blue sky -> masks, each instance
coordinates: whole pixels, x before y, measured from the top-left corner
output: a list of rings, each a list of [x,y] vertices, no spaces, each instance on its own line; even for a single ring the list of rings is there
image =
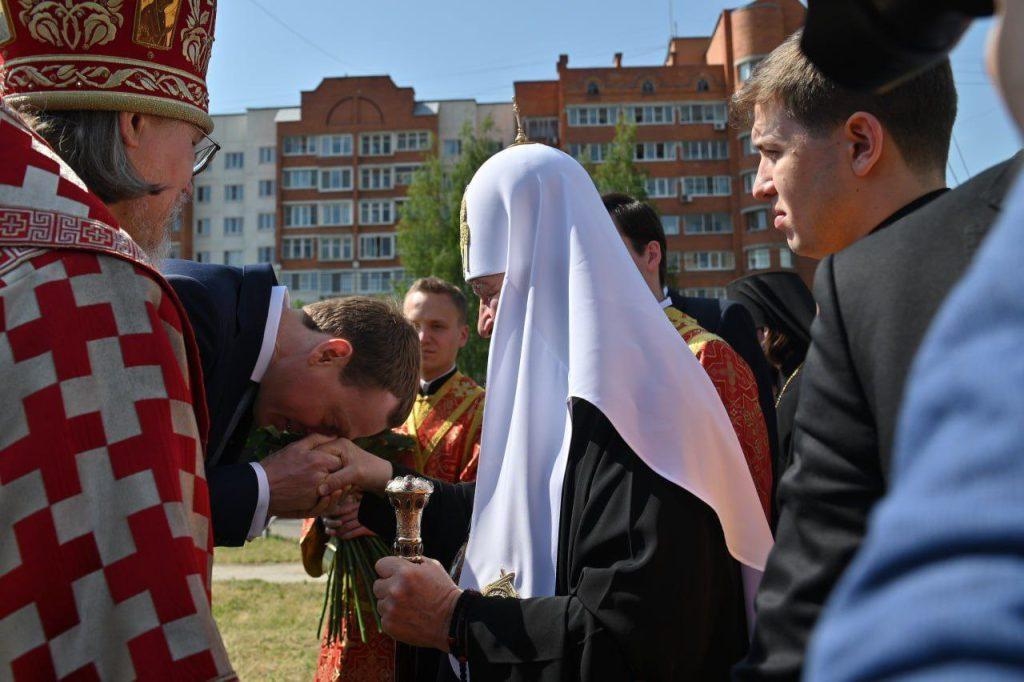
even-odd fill
[[[456,0],[410,1],[292,0],[282,3],[265,0],[219,0],[217,35],[210,71],[211,108],[214,113],[237,112],[249,107],[297,105],[300,91],[312,89],[326,76],[390,74],[398,85],[415,87],[417,99],[475,98],[480,101],[510,100],[514,80],[553,79],[559,53],[569,53],[571,65],[610,65],[613,53],[624,52],[624,65],[658,64],[663,61],[670,32],[670,0],[588,0],[514,0],[510,2]],[[959,149],[952,149],[949,176],[951,185],[1011,155],[1021,143],[984,70],[984,48],[989,21],[974,26],[952,56],[961,105],[954,133]],[[671,0],[677,35],[710,35],[720,10],[744,4],[719,0]]]

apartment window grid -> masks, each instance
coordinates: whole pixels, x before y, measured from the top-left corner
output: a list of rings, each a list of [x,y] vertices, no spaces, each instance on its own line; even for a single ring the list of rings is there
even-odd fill
[[[315,239],[310,237],[298,237],[296,238],[286,238],[282,239],[282,259],[312,259],[315,247]]]
[[[462,139],[444,139],[442,153],[446,157],[457,157],[461,155],[462,151]]]
[[[727,120],[727,108],[724,102],[718,103],[693,103],[683,104],[679,106],[679,124],[695,124],[718,123],[724,124]]]
[[[359,258],[362,260],[384,260],[396,257],[395,240],[395,234],[370,234],[368,235],[360,235],[359,240]]]
[[[727,140],[695,140],[693,141],[684,141],[680,143],[681,159],[686,160],[723,160],[729,158],[729,146]]]
[[[224,250],[224,265],[241,266],[243,263],[243,250]]]
[[[211,220],[208,218],[201,218],[196,220],[195,227],[195,232],[196,236],[206,236],[210,235]]]
[[[385,156],[393,154],[393,137],[392,133],[365,133],[360,136],[360,154],[364,156]]]
[[[289,168],[282,171],[282,189],[315,189],[317,186],[318,170],[314,168]]]
[[[784,246],[779,249],[779,253],[780,267],[785,268],[794,268],[793,259],[793,252],[788,247]]]
[[[668,177],[658,177],[656,178],[647,178],[645,182],[646,184],[646,190],[649,198],[668,198],[676,195],[677,187],[677,179]]]
[[[393,221],[393,202],[389,201],[361,200],[359,208],[359,222],[363,225],[370,225],[391,224]]]
[[[758,154],[758,152],[752,142],[752,138],[750,134],[744,134],[739,136],[740,144],[741,142],[742,154],[745,156],[750,156]]]
[[[400,269],[396,270],[359,271],[359,293],[364,294],[374,294],[389,293],[393,291],[395,283],[401,279],[404,275],[404,271]]]
[[[273,263],[274,259],[274,246],[261,246],[257,248],[257,263]]]
[[[225,236],[237,236],[243,233],[243,217],[225,217],[223,220],[223,232]]]
[[[349,234],[338,237],[320,237],[319,242],[319,261],[351,261],[353,257],[352,238]]]
[[[211,260],[210,251],[196,251],[195,254],[195,261],[199,263],[208,263],[212,262]]]
[[[283,142],[284,146],[283,153],[286,156],[315,155],[318,149],[318,138],[314,135],[294,135],[284,137]]]
[[[339,167],[335,168],[327,168],[320,170],[319,190],[322,192],[329,191],[351,191],[353,188],[353,172],[351,167]]]
[[[240,184],[231,184],[229,185],[225,185],[225,201],[230,202],[238,202],[243,200],[244,196],[244,186]]]
[[[559,121],[557,117],[531,117],[524,120],[527,135],[529,139],[537,141],[554,141],[558,139],[559,127]]]
[[[287,272],[282,274],[283,281],[290,291],[317,292],[317,279],[318,273],[314,272]]]
[[[756,208],[744,212],[744,218],[747,232],[760,232],[768,229],[769,213],[767,208]]]
[[[589,106],[573,106],[567,108],[567,118],[569,126],[578,127],[613,126],[618,122],[621,112],[620,106],[593,105]]]
[[[727,291],[725,287],[690,287],[683,290],[684,296],[691,297],[706,298],[725,299],[727,295]]]
[[[430,148],[430,131],[407,131],[397,133],[395,146],[398,151],[424,151]]]
[[[226,152],[224,156],[224,166],[226,170],[242,169],[244,166],[244,152]]]
[[[356,293],[355,286],[355,277],[356,273],[352,271],[334,271],[330,272],[322,272],[319,276],[320,285],[319,292],[322,295],[348,295]]]
[[[314,227],[318,225],[318,206],[314,203],[296,203],[294,204],[284,204],[283,211],[284,228],[291,228]]]
[[[320,203],[318,212],[319,224],[323,226],[348,226],[353,224],[353,218],[352,203],[349,199],[345,201],[327,202]]]
[[[393,173],[391,167],[383,167],[365,166],[360,168],[360,189],[367,190],[388,190],[393,188]]]
[[[582,144],[574,143],[568,145],[568,153],[582,163],[600,163],[604,161],[610,149],[610,145],[606,143],[600,143]]]
[[[261,146],[258,151],[258,160],[260,164],[274,163],[276,152],[276,146]]]
[[[680,217],[676,215],[665,215],[661,217],[661,221],[665,235],[668,236],[674,236],[680,234]]]
[[[771,268],[771,249],[768,247],[755,247],[747,250],[747,270],[762,270]]]
[[[743,185],[743,192],[748,195],[753,194],[756,176],[756,171],[749,171],[741,174]]]
[[[394,167],[394,186],[407,186],[411,184],[416,172],[421,166],[419,163],[414,165],[403,165]]]
[[[211,196],[211,187],[207,185],[197,186],[195,192],[195,199],[196,203],[209,203]]]
[[[731,251],[691,251],[685,253],[684,258],[685,269],[688,271],[726,271],[735,269],[735,254]]]
[[[689,235],[718,234],[727,234],[733,232],[733,224],[730,214],[722,212],[690,214],[684,216],[684,234]]]
[[[662,125],[674,123],[674,107],[671,105],[643,105],[629,106],[627,105],[624,110],[626,119],[634,123],[639,126],[644,125]]]
[[[262,232],[267,231],[274,231],[276,224],[276,213],[266,212],[258,214],[257,221],[257,229]]]
[[[731,186],[732,176],[690,176],[683,178],[683,185],[685,194],[692,197],[709,196],[727,196],[732,194]]]
[[[635,144],[634,153],[634,161],[655,161],[674,160],[676,157],[676,144],[671,142],[644,142]]]
[[[401,220],[403,216],[403,212],[408,201],[408,198],[398,198],[393,200],[394,214],[394,219],[396,223]]]
[[[751,58],[737,65],[739,81],[742,83],[747,81],[754,73],[758,65],[764,60],[764,56]]]
[[[668,251],[666,259],[666,269],[668,273],[678,273],[681,269],[681,253],[677,251]]]
[[[259,180],[258,185],[258,197],[271,197],[275,195],[275,181],[271,179],[265,179],[263,180]]]
[[[320,142],[319,149],[320,156],[325,157],[351,156],[353,151],[353,142],[351,134],[333,134],[320,136]]]

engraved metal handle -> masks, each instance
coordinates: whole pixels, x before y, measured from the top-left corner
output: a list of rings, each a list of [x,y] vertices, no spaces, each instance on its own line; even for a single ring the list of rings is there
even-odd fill
[[[416,563],[422,563],[423,545],[421,535],[421,523],[423,511],[433,491],[433,484],[428,480],[412,476],[404,476],[391,479],[384,490],[395,510],[397,526],[394,547],[395,555]]]

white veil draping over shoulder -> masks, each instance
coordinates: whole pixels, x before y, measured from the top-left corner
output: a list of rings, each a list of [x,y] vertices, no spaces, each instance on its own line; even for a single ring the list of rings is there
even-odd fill
[[[587,172],[570,155],[540,144],[516,145],[493,156],[479,170],[466,190],[464,248],[466,279],[504,272],[505,276],[491,343],[480,459],[469,543],[459,585],[476,590],[497,580],[503,572],[515,572],[514,587],[522,598],[554,594],[561,493],[570,436],[569,398],[587,399],[607,417],[630,448],[654,471],[697,496],[717,512],[730,553],[745,566],[761,572],[773,540],[737,438],[714,386],[657,303],[628,254]]]

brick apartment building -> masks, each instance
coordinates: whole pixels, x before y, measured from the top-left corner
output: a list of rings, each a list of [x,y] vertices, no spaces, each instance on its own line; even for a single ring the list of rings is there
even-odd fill
[[[620,116],[637,125],[636,162],[648,173],[647,193],[660,212],[668,235],[668,267],[678,286],[691,295],[721,297],[728,281],[750,272],[772,269],[795,269],[810,283],[815,262],[795,256],[788,248],[783,235],[772,228],[770,207],[750,197],[759,157],[747,132],[730,128],[727,122],[727,102],[761,59],[803,24],[805,9],[798,0],[758,0],[742,8],[723,11],[711,37],[672,38],[664,65],[622,67],[622,54],[615,54],[611,68],[571,68],[568,55],[560,55],[557,65],[558,80],[515,82],[515,92],[529,137],[559,147],[585,163],[602,163]]]

